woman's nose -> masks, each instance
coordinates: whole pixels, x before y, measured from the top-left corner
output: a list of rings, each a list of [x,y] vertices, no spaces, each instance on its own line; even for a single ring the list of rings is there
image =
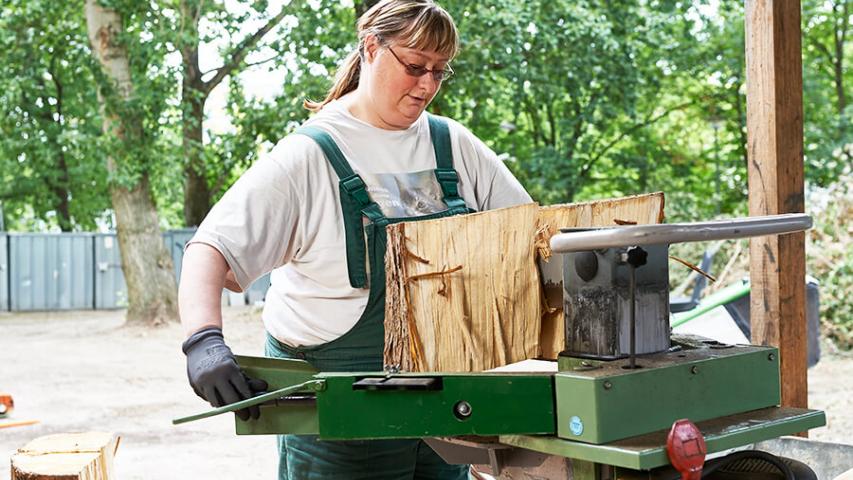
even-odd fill
[[[440,82],[436,81],[432,73],[433,72],[429,72],[419,77],[418,82],[418,86],[426,90],[428,94],[432,94],[436,92],[440,87]]]

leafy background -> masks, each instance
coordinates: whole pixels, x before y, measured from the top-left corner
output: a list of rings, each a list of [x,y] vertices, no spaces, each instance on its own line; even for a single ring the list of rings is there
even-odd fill
[[[115,228],[109,190],[111,184],[133,185],[143,171],[148,173],[161,227],[174,228],[195,224],[184,208],[190,202],[209,207],[247,167],[308,116],[301,101],[322,98],[341,59],[354,48],[356,15],[373,1],[296,0],[286,3],[246,0],[112,0],[100,2],[121,12],[136,92],[122,113],[141,119],[144,131],[120,147],[103,135],[96,84],[103,80],[89,48],[83,1],[3,0],[0,13],[0,197],[3,225],[10,231],[86,231]],[[498,152],[536,200],[546,204],[665,190],[668,221],[689,221],[747,214],[743,4],[729,1],[621,0],[447,0],[442,3],[457,21],[463,49],[453,64],[456,76],[444,85],[431,110],[458,119]],[[815,216],[817,227],[809,234],[807,272],[821,281],[822,315],[826,333],[844,348],[853,348],[853,307],[848,299],[853,271],[850,180],[853,137],[849,97],[853,0],[803,0],[804,149],[808,212]],[[734,241],[723,246],[712,269],[733,281],[746,253]],[[207,92],[187,87],[191,64],[181,55],[194,49],[199,61],[198,81],[211,81],[221,69],[227,74]],[[203,104],[202,140],[189,138],[184,127],[195,120],[189,106],[194,98]],[[203,199],[186,195],[189,169],[201,176],[206,192]],[[104,156],[121,151],[121,168],[108,175]],[[698,263],[704,244],[677,251],[683,258]],[[267,24],[272,27],[253,44],[245,41]],[[680,284],[687,273],[674,270],[673,283]]]

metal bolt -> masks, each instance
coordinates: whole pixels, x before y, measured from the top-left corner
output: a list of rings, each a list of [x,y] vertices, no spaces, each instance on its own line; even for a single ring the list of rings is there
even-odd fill
[[[695,366],[696,365],[692,366],[690,370],[692,374],[698,374],[699,369],[698,368],[699,367]]]
[[[464,419],[470,416],[472,412],[472,408],[470,404],[466,401],[461,401],[456,403],[454,407],[454,413],[456,417],[460,419]]]
[[[768,359],[769,361],[773,361],[777,358],[776,357],[774,353],[770,353],[769,355],[768,353]]]
[[[399,364],[394,364],[392,365],[385,365],[384,368],[385,372],[389,374],[395,374],[400,373],[400,368]]]
[[[612,387],[612,383],[609,381],[605,381],[603,384],[604,389],[607,390],[611,389]]]

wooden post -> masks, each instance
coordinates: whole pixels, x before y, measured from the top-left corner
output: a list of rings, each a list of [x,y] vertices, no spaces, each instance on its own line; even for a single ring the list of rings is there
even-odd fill
[[[750,216],[804,212],[803,123],[800,0],[746,0],[747,113],[749,204]],[[776,346],[780,349],[782,396],[784,406],[807,407],[807,327],[805,315],[805,271],[804,232],[786,235],[750,239],[751,317],[753,343]]]

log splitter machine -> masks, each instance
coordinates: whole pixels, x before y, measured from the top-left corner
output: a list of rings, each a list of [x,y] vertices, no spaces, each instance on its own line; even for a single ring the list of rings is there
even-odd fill
[[[237,434],[317,434],[324,440],[423,438],[449,463],[475,464],[476,470],[500,478],[539,478],[593,480],[640,479],[761,478],[816,479],[806,464],[747,449],[757,442],[826,425],[822,411],[780,406],[779,351],[773,347],[725,344],[702,337],[671,335],[669,322],[668,251],[669,244],[798,232],[812,227],[812,219],[803,213],[708,222],[562,230],[549,241],[554,255],[549,268],[561,269],[566,348],[556,361],[538,362],[535,371],[494,371],[474,373],[339,372],[319,372],[304,361],[240,356],[237,361],[248,375],[268,381],[271,391],[254,398],[174,421],[179,424],[260,404],[260,419],[243,421],[235,416]]]

